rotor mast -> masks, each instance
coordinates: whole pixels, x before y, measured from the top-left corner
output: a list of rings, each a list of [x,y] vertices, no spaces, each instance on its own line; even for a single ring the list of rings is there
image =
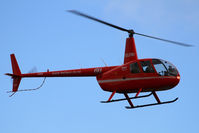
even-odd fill
[[[125,53],[124,56],[124,64],[125,64],[131,61],[136,60],[138,59],[137,54],[136,48],[135,41],[133,36],[134,32],[133,30],[129,30],[128,32],[129,34],[129,38],[126,39]]]

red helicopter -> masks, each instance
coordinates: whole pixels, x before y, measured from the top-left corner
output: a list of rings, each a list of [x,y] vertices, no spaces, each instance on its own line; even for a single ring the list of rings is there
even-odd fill
[[[13,87],[12,91],[8,91],[13,93],[11,96],[20,91],[29,91],[39,89],[43,84],[47,76],[48,77],[80,77],[95,76],[101,88],[105,91],[111,92],[111,94],[107,101],[100,101],[103,103],[107,103],[116,102],[120,101],[127,100],[130,106],[125,107],[128,109],[132,109],[141,107],[157,105],[171,103],[175,102],[178,98],[173,99],[175,100],[167,101],[163,102],[158,98],[157,91],[162,91],[171,89],[175,87],[179,83],[180,79],[180,75],[178,71],[174,65],[167,61],[160,59],[153,59],[149,58],[145,59],[138,59],[136,49],[135,43],[133,35],[138,35],[167,42],[172,43],[183,46],[188,46],[186,47],[193,46],[188,44],[172,41],[135,32],[132,30],[125,29],[120,27],[82,13],[74,10],[69,10],[69,12],[101,23],[120,30],[123,31],[128,32],[129,36],[126,40],[126,45],[124,57],[124,64],[117,66],[110,66],[90,68],[79,69],[56,71],[51,71],[47,70],[47,72],[28,73],[22,74],[21,72],[14,54],[11,54],[11,62],[12,66],[13,74],[7,73],[5,75],[11,76],[13,80]],[[38,88],[25,90],[18,90],[19,85],[22,78],[29,78],[32,77],[44,77],[44,81]],[[151,96],[152,94],[157,102],[155,103],[140,105],[135,106],[130,99],[135,99],[147,97]],[[124,94],[125,98],[112,100],[115,93]],[[136,93],[135,97],[129,97],[127,93]],[[150,92],[150,94],[138,96],[142,92]]]

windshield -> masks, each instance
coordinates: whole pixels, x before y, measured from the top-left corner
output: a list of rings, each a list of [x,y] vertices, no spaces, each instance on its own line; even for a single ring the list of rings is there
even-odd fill
[[[157,72],[160,76],[177,76],[178,74],[177,70],[174,65],[173,65],[167,61],[156,59],[152,59],[152,62]]]

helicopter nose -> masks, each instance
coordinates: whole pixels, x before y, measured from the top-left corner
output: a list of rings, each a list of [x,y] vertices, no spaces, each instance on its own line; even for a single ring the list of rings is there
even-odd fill
[[[174,86],[175,86],[179,83],[180,79],[180,74],[179,76],[178,74],[174,80]]]
[[[179,84],[180,79],[180,75],[179,75],[175,78],[177,78]]]
[[[174,77],[172,77],[168,83],[171,88],[172,88],[178,85],[178,84],[180,80],[180,76],[178,75]]]
[[[180,80],[180,76],[179,75],[176,77],[179,81]]]

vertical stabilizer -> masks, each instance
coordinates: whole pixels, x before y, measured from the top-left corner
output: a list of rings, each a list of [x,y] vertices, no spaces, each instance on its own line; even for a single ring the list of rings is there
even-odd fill
[[[11,57],[11,61],[13,73],[15,75],[21,75],[21,71],[20,70],[16,59],[14,54],[11,54],[10,57]]]
[[[21,79],[21,77],[13,77],[13,87],[12,91],[14,92],[18,91],[19,86]]]
[[[21,72],[16,59],[14,54],[12,54],[10,55],[11,59],[11,62],[12,66],[13,74],[6,73],[8,74],[5,75],[12,76],[13,82],[13,87],[12,92],[14,92],[18,91],[18,89],[21,79]]]

